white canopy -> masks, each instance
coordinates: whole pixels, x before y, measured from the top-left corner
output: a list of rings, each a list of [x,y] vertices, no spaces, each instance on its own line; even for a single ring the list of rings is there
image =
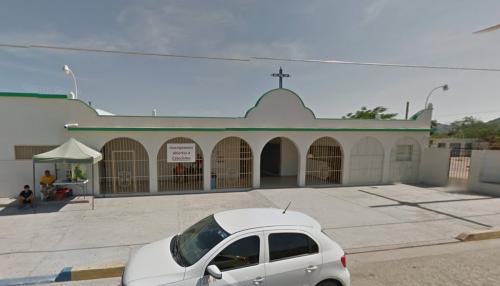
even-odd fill
[[[102,160],[102,154],[94,150],[73,138],[70,138],[67,142],[56,148],[50,151],[40,154],[33,156],[33,161],[36,163],[49,163],[53,162],[55,163],[59,162],[70,163],[89,163],[94,164]]]

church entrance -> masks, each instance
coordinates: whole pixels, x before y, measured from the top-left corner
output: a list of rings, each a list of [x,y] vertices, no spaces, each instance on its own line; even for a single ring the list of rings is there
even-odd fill
[[[261,162],[260,166],[261,184],[261,188],[274,188],[293,187],[297,186],[298,164],[298,151],[294,143],[289,139],[282,137],[278,137],[269,141],[264,147],[261,154]]]

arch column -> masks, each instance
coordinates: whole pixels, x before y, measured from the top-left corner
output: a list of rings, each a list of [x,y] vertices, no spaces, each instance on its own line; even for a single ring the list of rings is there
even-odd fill
[[[308,151],[304,152],[298,150],[299,160],[299,168],[297,178],[297,185],[300,187],[305,187],[306,185],[306,168],[307,158],[306,158]]]
[[[344,185],[343,186],[351,184],[350,179],[350,175],[351,147],[346,144],[340,146],[344,146],[343,152],[342,171],[342,180],[340,185]],[[339,144],[341,144],[340,141]]]
[[[204,149],[203,169],[203,190],[206,191],[211,191],[211,152],[208,152],[209,156],[205,156],[206,152]]]
[[[260,151],[259,154],[256,158],[254,155],[253,166],[253,173],[252,186],[254,189],[259,188],[260,188],[260,180],[261,176],[260,171],[261,162],[260,157]]]
[[[157,177],[158,179],[157,164],[157,160],[149,160],[149,182],[150,190],[148,190],[152,193],[157,193],[158,191],[158,182]],[[155,158],[157,157],[153,155],[152,157],[151,155],[149,157]]]

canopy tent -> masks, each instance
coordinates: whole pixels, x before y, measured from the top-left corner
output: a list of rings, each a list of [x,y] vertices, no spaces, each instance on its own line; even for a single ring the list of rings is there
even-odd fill
[[[96,151],[73,138],[70,138],[69,140],[60,146],[50,151],[33,156],[33,180],[35,186],[35,163],[48,163],[91,164],[92,166],[92,210],[94,207],[94,165],[102,159],[102,155],[100,152]]]

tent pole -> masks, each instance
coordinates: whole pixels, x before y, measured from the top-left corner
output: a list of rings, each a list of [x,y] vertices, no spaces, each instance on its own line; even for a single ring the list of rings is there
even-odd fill
[[[95,182],[94,175],[94,163],[92,163],[92,210],[94,210],[94,201],[95,195],[94,186]]]
[[[35,175],[35,161],[33,161],[33,193],[35,201],[36,201],[37,197],[36,195],[36,191],[35,180],[36,182]]]

